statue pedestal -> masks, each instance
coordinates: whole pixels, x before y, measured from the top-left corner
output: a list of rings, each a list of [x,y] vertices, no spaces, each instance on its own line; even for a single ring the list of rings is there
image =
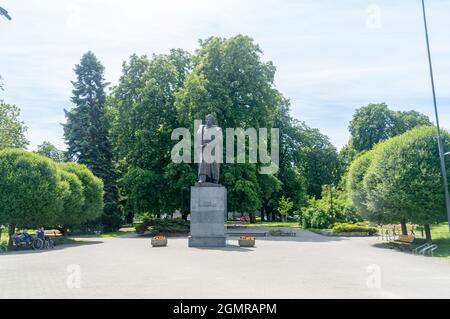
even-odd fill
[[[191,187],[191,200],[190,223],[190,235],[188,241],[189,247],[226,247],[225,227],[227,208],[227,195],[225,187],[219,184],[203,183]]]

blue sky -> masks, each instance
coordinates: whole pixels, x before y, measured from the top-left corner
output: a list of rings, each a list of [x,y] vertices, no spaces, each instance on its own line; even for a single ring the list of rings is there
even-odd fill
[[[71,82],[74,78],[73,68],[85,51],[93,50],[106,68],[106,79],[114,85],[120,76],[122,62],[134,53],[140,54],[165,53],[172,48],[179,47],[191,51],[198,47],[198,40],[214,35],[225,37],[241,34],[250,35],[262,48],[265,60],[271,60],[277,66],[276,87],[287,97],[291,99],[293,116],[328,135],[332,143],[339,148],[348,141],[347,125],[355,109],[372,102],[385,102],[394,110],[414,109],[426,114],[434,120],[420,0],[371,1],[361,0],[277,0],[178,1],[96,0],[57,1],[53,0],[0,0],[0,5],[9,11],[12,21],[0,17],[0,70],[6,89],[0,93],[1,98],[22,108],[22,118],[29,127],[27,137],[30,141],[30,150],[46,139],[64,150],[65,146],[60,123],[64,122],[64,108],[70,108]],[[442,127],[450,128],[450,0],[427,0],[430,37],[438,100]]]

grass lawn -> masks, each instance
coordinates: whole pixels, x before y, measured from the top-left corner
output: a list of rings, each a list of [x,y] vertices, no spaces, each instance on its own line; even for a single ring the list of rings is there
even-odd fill
[[[447,222],[435,225],[431,225],[432,240],[434,244],[438,245],[438,249],[434,252],[434,256],[441,257],[445,257],[450,259],[450,234]],[[415,230],[416,239],[412,248],[414,248],[426,242],[420,231]]]
[[[243,226],[254,227],[298,227],[296,228],[300,227],[298,221],[290,221],[286,222],[272,221],[274,222],[269,221],[265,221],[265,222],[252,223],[248,223],[242,224]]]

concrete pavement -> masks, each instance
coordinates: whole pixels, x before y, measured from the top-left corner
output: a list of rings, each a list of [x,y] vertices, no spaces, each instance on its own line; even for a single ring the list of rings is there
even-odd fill
[[[450,260],[423,257],[377,247],[380,241],[375,238],[349,238],[327,237],[298,229],[296,238],[257,238],[256,248],[241,248],[237,246],[237,238],[228,238],[229,247],[213,249],[187,248],[187,237],[169,238],[168,248],[151,248],[150,239],[131,236],[108,238],[90,239],[88,244],[65,246],[49,251],[30,251],[12,252],[0,256],[0,298],[309,298],[450,298]]]

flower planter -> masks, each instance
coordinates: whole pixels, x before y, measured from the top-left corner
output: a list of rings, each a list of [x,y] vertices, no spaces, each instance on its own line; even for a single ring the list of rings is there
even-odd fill
[[[152,247],[163,247],[167,246],[168,241],[167,238],[163,237],[154,237],[151,239],[151,243]]]
[[[240,247],[254,247],[255,245],[255,239],[254,237],[246,236],[242,236],[239,240],[238,242]]]

